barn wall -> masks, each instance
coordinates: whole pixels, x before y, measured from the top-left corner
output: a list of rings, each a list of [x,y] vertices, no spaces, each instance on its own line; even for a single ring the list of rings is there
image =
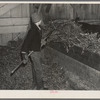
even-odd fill
[[[6,45],[9,40],[13,40],[17,37],[15,36],[21,36],[18,34],[25,33],[27,31],[27,27],[29,23],[29,4],[0,4],[0,45]],[[83,20],[100,20],[100,4],[52,4],[51,8],[49,12],[50,17],[54,19],[72,19],[77,17],[78,16]],[[23,38],[25,34],[22,34],[24,35],[21,35]]]
[[[27,29],[29,22],[29,4],[0,4],[0,45],[6,45],[8,41],[12,40],[16,40],[20,37],[22,37],[22,39],[27,31]]]
[[[100,4],[53,4],[50,10],[49,14],[52,18],[57,19],[69,19],[76,18],[78,15],[81,19],[86,20],[100,20]]]

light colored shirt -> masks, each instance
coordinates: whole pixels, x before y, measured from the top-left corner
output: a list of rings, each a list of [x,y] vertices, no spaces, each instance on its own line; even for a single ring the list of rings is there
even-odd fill
[[[40,31],[42,29],[38,26],[40,25],[42,21],[41,20],[38,22],[34,24],[39,28]]]

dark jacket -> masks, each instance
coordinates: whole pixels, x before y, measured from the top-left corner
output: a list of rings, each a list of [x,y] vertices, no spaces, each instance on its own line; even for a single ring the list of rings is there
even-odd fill
[[[31,27],[28,32],[28,34],[27,34],[25,39],[22,45],[21,52],[23,51],[29,53],[29,51],[33,51],[31,50],[36,51],[40,51],[41,49],[41,41],[42,31],[40,30],[39,29],[32,21],[31,19],[30,24],[31,22]]]

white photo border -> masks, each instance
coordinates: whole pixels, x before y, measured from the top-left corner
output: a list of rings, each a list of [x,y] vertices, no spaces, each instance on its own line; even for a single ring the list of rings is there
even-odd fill
[[[0,90],[0,98],[1,100],[5,99],[9,100],[8,99],[12,100],[10,99],[28,99],[26,100],[33,99],[31,100],[36,99],[34,100],[39,99],[69,99],[67,100],[71,99],[69,100],[74,99],[86,99],[84,100],[89,99],[100,99],[100,91],[89,91],[79,90],[81,91],[76,90],[72,91],[71,89],[71,91],[67,90],[54,90],[53,94],[51,91],[52,90],[43,90],[45,91],[41,90]],[[11,4],[18,3],[26,3],[24,4],[29,3],[45,3],[60,4],[100,4],[100,1],[0,1],[0,3],[13,3]]]

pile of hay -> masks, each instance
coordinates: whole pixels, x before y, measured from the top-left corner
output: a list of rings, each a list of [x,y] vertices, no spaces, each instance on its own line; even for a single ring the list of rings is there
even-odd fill
[[[65,48],[68,53],[69,49],[70,48],[74,46],[77,46],[82,48],[82,53],[84,53],[84,50],[87,50],[98,53],[100,49],[100,43],[99,39],[96,38],[97,34],[98,33],[94,33],[88,34],[90,33],[85,33],[81,30],[80,26],[78,26],[73,22],[69,20],[56,20],[52,22],[50,22],[47,26],[47,30],[46,32],[48,33],[47,31],[51,31],[51,30],[55,29],[49,38],[47,42],[48,42],[48,43],[52,41],[55,42],[61,42],[63,43]]]

